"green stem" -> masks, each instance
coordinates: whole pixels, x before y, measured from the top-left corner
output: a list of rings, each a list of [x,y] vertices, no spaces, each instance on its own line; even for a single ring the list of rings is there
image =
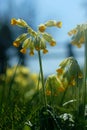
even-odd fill
[[[85,109],[86,101],[86,91],[87,83],[86,85],[87,73],[87,31],[84,31],[85,37],[85,54],[84,58],[85,56],[84,63],[84,72],[83,85],[84,90],[83,93],[83,108],[85,114]],[[85,115],[84,116],[84,121],[85,119]]]
[[[44,81],[43,71],[42,66],[41,54],[39,50],[38,53],[39,61],[40,71],[42,83],[43,95],[43,100],[45,108],[46,108],[47,105],[46,100],[45,90]]]

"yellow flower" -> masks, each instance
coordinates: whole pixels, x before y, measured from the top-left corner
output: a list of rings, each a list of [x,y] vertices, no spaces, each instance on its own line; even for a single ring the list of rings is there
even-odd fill
[[[49,27],[55,26],[60,28],[62,26],[62,22],[57,22],[54,20],[50,20],[48,21],[44,24],[40,24],[38,27],[38,28],[37,32],[32,29],[23,19],[17,19],[13,18],[12,20],[11,18],[11,24],[14,25],[15,25],[26,28],[26,33],[24,33],[17,37],[13,44],[15,47],[19,47],[20,43],[22,44],[22,49],[19,51],[24,54],[26,53],[26,49],[29,49],[30,51],[29,53],[31,56],[34,55],[34,50],[39,51],[41,50],[45,55],[48,51],[46,48],[46,42],[48,42],[51,46],[55,46],[56,44],[56,42],[51,35],[45,32],[46,28]]]
[[[51,46],[55,46],[56,44],[56,43],[53,39],[50,43]]]
[[[78,30],[74,29],[68,32],[69,37],[70,36],[77,33],[77,31]]]
[[[42,35],[45,40],[50,43],[50,42],[54,41],[53,37],[49,34],[47,33],[43,33]]]
[[[13,46],[18,47],[19,47],[20,43],[19,41],[15,41],[14,43],[13,41]]]
[[[62,74],[63,73],[63,69],[62,68],[58,68],[56,71],[59,73],[57,74]]]
[[[65,90],[66,89],[62,86],[58,87],[58,89],[59,92],[64,92]]]
[[[34,55],[34,51],[32,50],[30,50],[29,55],[32,56]]]
[[[50,20],[46,22],[45,25],[45,26],[49,27],[56,26],[56,21],[54,20]]]
[[[76,83],[75,79],[72,79],[69,85],[74,86],[76,85]]]
[[[78,76],[79,79],[83,78],[83,77],[82,73],[79,73]]]
[[[34,48],[38,51],[40,50],[40,47],[39,48],[38,46]]]
[[[11,20],[11,25],[16,25],[17,24],[17,20],[14,18],[12,19]]]
[[[62,26],[62,22],[60,21],[56,23],[56,26],[59,28],[63,27]]]
[[[43,53],[45,54],[49,52],[48,51],[47,49],[43,49]]]
[[[26,53],[26,48],[23,48],[19,51],[24,54]]]
[[[49,96],[51,95],[51,91],[50,90],[46,90],[46,95]]]
[[[82,36],[79,40],[79,43],[84,43],[85,42],[85,38],[83,37]]]
[[[11,25],[17,25],[23,27],[28,27],[27,23],[22,19],[18,19],[12,18],[11,21]]]
[[[85,34],[87,31],[87,24],[82,24],[80,25],[76,25],[78,26],[67,33],[69,34],[67,35],[72,36],[72,41],[71,42],[72,44],[77,46],[79,49],[81,47],[84,42],[85,44],[86,35]]]
[[[42,25],[39,25],[39,30],[40,32],[44,32],[46,30],[46,26],[44,24],[40,24]]]

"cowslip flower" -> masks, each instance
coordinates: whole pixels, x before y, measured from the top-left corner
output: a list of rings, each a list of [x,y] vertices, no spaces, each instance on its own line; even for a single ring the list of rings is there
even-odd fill
[[[75,28],[68,32],[68,35],[71,36],[72,36],[72,40],[71,43],[79,48],[83,45],[81,44],[83,44],[87,41],[84,40],[86,40],[86,36],[85,33],[87,33],[87,24],[79,24],[81,25],[77,25],[76,28]]]
[[[47,33],[43,33],[42,36],[51,46],[55,46],[56,44],[56,42],[51,35]]]
[[[21,27],[27,27],[29,25],[22,19],[18,19],[12,18],[11,21],[11,25],[17,25]]]
[[[18,41],[14,41],[13,44],[13,46],[18,47],[20,46],[20,42]]]
[[[43,53],[44,54],[48,53],[47,47],[46,43],[48,43],[51,45],[49,46],[54,46],[56,45],[56,41],[54,39],[50,34],[45,32],[47,27],[53,27],[51,26],[59,27],[59,29],[62,25],[61,22],[57,22],[54,20],[50,20],[48,21],[44,24],[40,24],[37,29],[37,31],[35,31],[22,19],[17,19],[13,18],[11,21],[11,24],[14,25],[15,25],[26,28],[26,33],[22,34],[16,38],[16,39],[13,43],[13,45],[16,47],[20,47],[18,46],[22,45],[22,47],[20,51],[21,53],[25,54],[27,49],[30,50],[29,53],[31,56],[34,55],[34,51],[37,50],[35,51],[40,51],[40,49]]]
[[[16,38],[17,39],[13,42],[13,46],[18,47],[20,46],[21,42],[23,42],[27,37],[27,33],[24,33],[22,34]]]
[[[58,22],[54,20],[50,20],[46,22],[45,25],[47,27],[51,27],[55,26],[59,28],[63,27],[62,26],[62,22],[60,21]]]
[[[60,64],[58,69],[56,70],[57,72],[57,76],[61,81],[62,83],[63,81],[63,85],[66,87],[71,86],[76,86],[78,82],[82,82],[82,80],[80,80],[84,77],[83,76],[78,63],[77,62],[73,57],[69,57],[69,58],[64,59]],[[80,84],[81,86],[81,83]]]
[[[24,54],[26,53],[26,48],[24,48],[19,51]]]
[[[60,21],[56,23],[56,26],[59,28],[63,27],[62,26],[62,22]]]
[[[40,32],[44,32],[46,30],[46,26],[44,24],[40,24],[38,28]]]

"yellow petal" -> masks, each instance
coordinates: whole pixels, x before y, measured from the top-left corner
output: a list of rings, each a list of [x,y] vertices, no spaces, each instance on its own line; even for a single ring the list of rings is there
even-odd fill
[[[26,53],[26,49],[24,48],[19,51],[24,54]]]
[[[18,47],[19,47],[20,43],[21,42],[15,41],[13,42],[13,46]]]
[[[59,74],[62,74],[63,72],[63,70],[64,69],[60,68],[56,70]]]
[[[11,20],[11,25],[16,25],[17,24],[17,20],[14,18],[12,19]]]
[[[47,49],[43,49],[43,53],[45,54],[49,52],[48,51]]]
[[[56,26],[59,28],[63,27],[62,26],[62,22],[60,21],[56,23]]]
[[[30,56],[33,56],[34,55],[34,51],[32,50],[30,50],[30,54],[29,52]]]
[[[46,26],[44,24],[40,24],[42,25],[39,25],[39,30],[40,32],[44,32],[46,30]]]
[[[56,42],[55,41],[51,41],[50,44],[51,46],[55,46],[56,44]]]

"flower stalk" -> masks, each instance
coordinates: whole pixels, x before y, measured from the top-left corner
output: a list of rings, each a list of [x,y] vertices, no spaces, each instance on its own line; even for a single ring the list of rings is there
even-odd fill
[[[41,77],[42,83],[43,95],[43,100],[45,108],[46,108],[47,104],[46,99],[45,90],[44,79],[42,66],[41,54],[39,50],[38,52],[39,64]]]

